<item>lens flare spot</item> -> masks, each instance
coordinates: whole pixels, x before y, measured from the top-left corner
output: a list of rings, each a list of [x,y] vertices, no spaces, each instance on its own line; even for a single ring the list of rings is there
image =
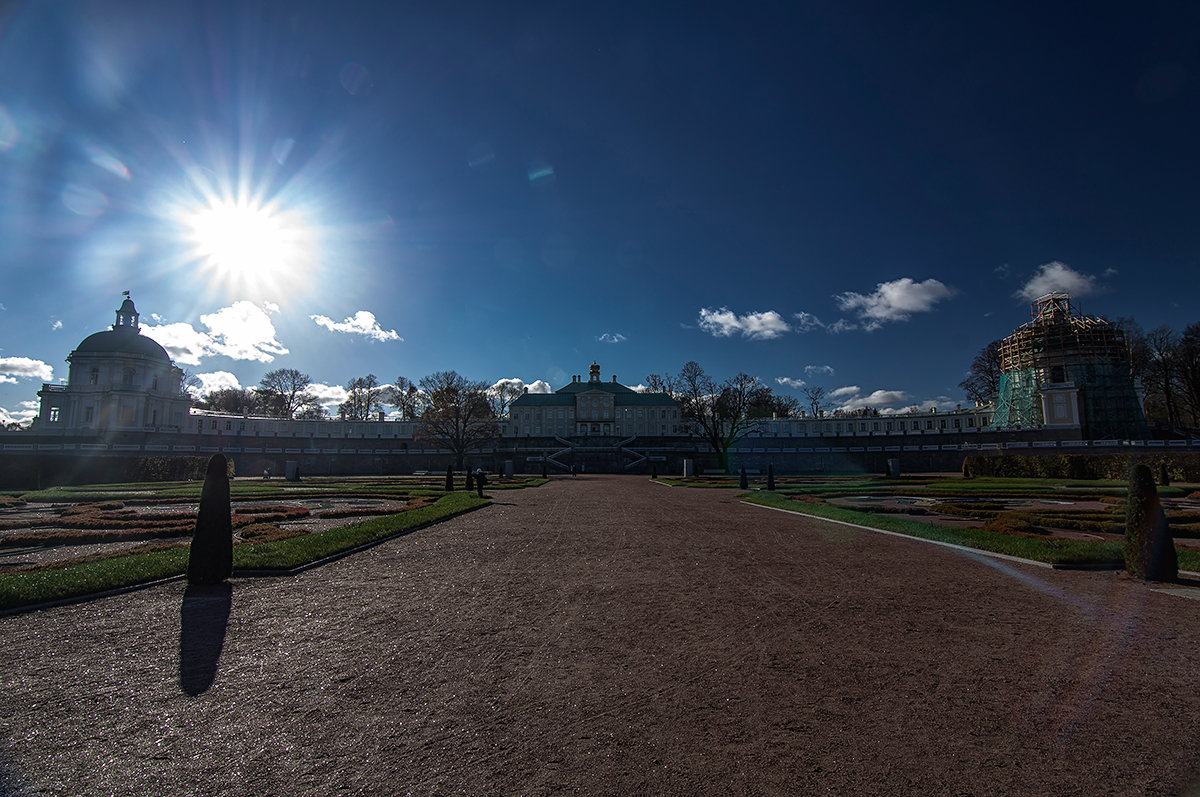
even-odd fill
[[[16,125],[12,118],[3,105],[0,105],[0,151],[5,151],[13,148],[17,143],[19,139],[19,133]]]

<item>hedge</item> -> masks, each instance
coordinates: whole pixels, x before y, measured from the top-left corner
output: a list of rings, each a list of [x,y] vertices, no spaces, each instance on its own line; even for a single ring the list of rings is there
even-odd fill
[[[975,477],[1048,478],[1125,481],[1133,464],[1146,464],[1155,472],[1164,466],[1171,481],[1200,482],[1200,454],[1188,453],[1144,453],[1127,454],[1088,454],[969,456],[964,459],[964,466]]]

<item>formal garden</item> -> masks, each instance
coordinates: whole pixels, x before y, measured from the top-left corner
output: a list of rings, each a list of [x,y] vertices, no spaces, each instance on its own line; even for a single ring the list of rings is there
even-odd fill
[[[969,476],[941,474],[894,477],[860,474],[817,476],[779,476],[757,473],[751,476],[734,475],[658,479],[673,486],[746,489],[745,502],[1045,563],[1064,568],[1123,568],[1129,480],[1044,477]],[[1200,492],[1195,485],[1162,484],[1171,480],[1163,473],[1156,488],[1175,546],[1180,571],[1200,573]]]
[[[201,480],[71,486],[21,493],[0,493],[0,610],[88,595],[180,576],[185,572],[202,489]],[[234,575],[281,575],[486,505],[490,498],[480,497],[462,474],[375,478],[309,478],[296,482],[243,478],[229,481]],[[525,488],[543,483],[543,479],[498,479],[493,476],[487,481],[487,492]]]

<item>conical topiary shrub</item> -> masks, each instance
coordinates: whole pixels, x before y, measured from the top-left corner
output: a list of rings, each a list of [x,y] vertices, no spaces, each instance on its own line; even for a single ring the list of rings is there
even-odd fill
[[[1158,472],[1158,483],[1162,486],[1170,486],[1170,481],[1167,464],[1165,461],[1160,461]]]
[[[230,577],[232,569],[232,531],[229,482],[226,457],[219,453],[213,455],[209,460],[199,505],[195,530],[189,553],[188,568],[188,580],[190,584],[199,585],[219,584]]]
[[[454,491],[453,466],[448,466],[446,471],[445,484],[445,491],[450,492]]]
[[[775,482],[773,464],[768,464],[766,488],[769,491],[775,491]]]
[[[1126,510],[1126,520],[1124,552],[1126,570],[1129,575],[1151,581],[1175,581],[1178,575],[1177,555],[1150,468],[1142,463],[1131,468]]]
[[[465,488],[468,492],[474,489],[474,480],[472,471],[468,468],[466,472],[466,479]]]
[[[547,466],[544,459],[542,463],[541,473],[541,477],[544,479],[548,478],[547,470]]]
[[[740,470],[739,488],[744,490],[748,489],[748,482],[746,470],[743,465]]]

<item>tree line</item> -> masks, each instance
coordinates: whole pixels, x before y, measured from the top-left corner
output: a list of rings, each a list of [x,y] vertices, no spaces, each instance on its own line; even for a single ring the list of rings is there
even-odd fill
[[[394,407],[400,420],[416,421],[415,439],[429,441],[454,452],[460,468],[465,457],[499,435],[499,420],[508,417],[510,407],[526,390],[518,380],[503,380],[495,385],[469,380],[453,371],[440,371],[414,381],[400,375],[391,384],[382,384],[374,374],[354,378],[345,383],[346,398],[338,407],[337,418],[349,421],[370,420],[380,416],[386,406]],[[771,418],[798,416],[802,408],[816,416],[830,408],[823,387],[805,386],[805,404],[793,396],[778,395],[756,377],[743,372],[719,382],[694,361],[689,362],[676,374],[653,374],[647,377],[648,390],[668,394],[679,402],[685,429],[712,449],[723,467],[728,466],[728,452],[735,442]],[[256,414],[289,419],[320,419],[328,417],[311,390],[312,378],[294,369],[279,369],[266,373],[256,387],[215,389],[193,403],[200,408],[236,414]]]

